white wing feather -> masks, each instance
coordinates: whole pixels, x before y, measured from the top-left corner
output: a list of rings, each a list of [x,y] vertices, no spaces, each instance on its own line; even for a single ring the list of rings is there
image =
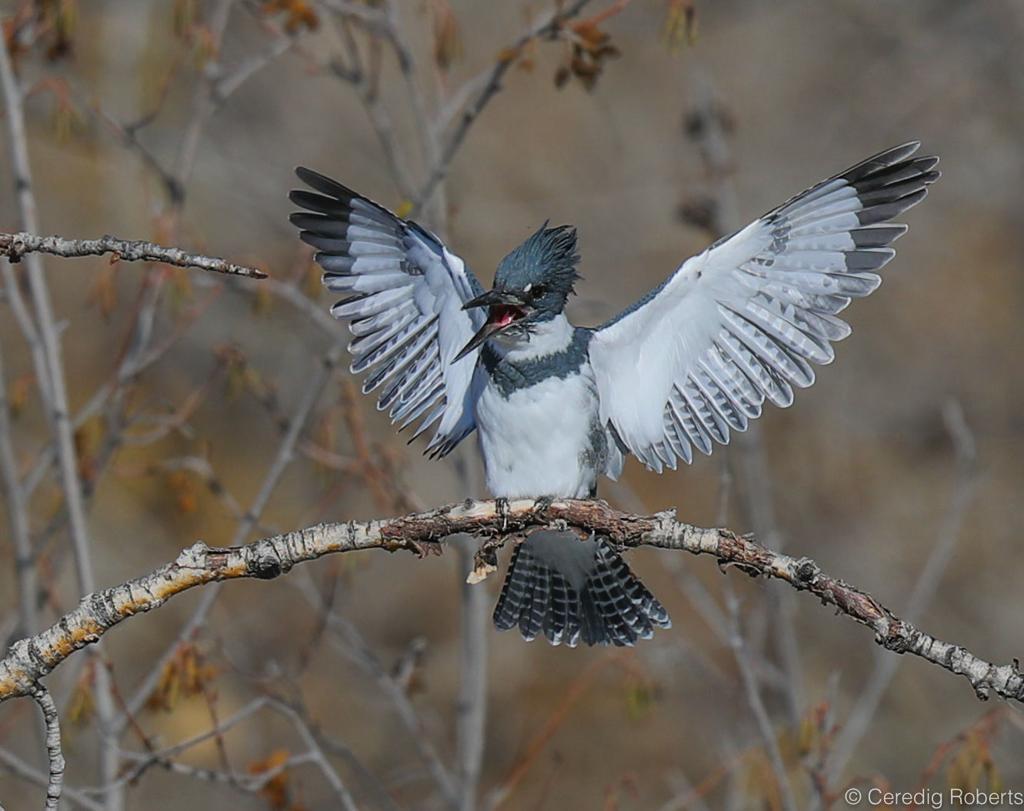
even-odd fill
[[[914,142],[885,151],[810,189],[684,263],[665,283],[631,308],[595,331],[589,349],[599,393],[603,420],[612,426],[623,444],[651,469],[674,468],[679,458],[691,463],[693,447],[709,455],[715,442],[727,444],[731,430],[745,431],[750,420],[759,416],[765,399],[784,407],[792,403],[794,387],[807,387],[814,382],[813,364],[828,364],[834,357],[831,343],[849,335],[849,326],[836,316],[853,298],[867,296],[881,283],[875,272],[894,256],[891,243],[906,231],[905,225],[880,225],[919,202],[939,173],[933,170],[938,158],[910,158],[920,145]]]
[[[306,169],[298,169],[298,177],[318,192],[294,191],[290,199],[306,211],[293,214],[290,220],[301,229],[301,238],[319,250],[315,258],[324,270],[323,282],[329,290],[350,294],[331,309],[335,317],[348,321],[354,339],[349,345],[353,373],[368,373],[363,384],[364,394],[382,387],[377,404],[403,429],[419,420],[413,439],[436,423],[436,430],[426,450],[433,456],[444,456],[475,428],[473,407],[481,381],[474,371],[478,353],[471,353],[456,363],[453,358],[482,325],[483,311],[464,312],[462,304],[483,291],[475,277],[434,235],[412,222],[406,221],[333,180]]]

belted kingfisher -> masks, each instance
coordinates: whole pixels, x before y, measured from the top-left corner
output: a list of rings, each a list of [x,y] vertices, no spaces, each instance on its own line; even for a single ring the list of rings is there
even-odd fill
[[[314,247],[327,289],[347,295],[331,308],[334,316],[349,323],[353,373],[367,373],[362,392],[380,390],[377,405],[404,429],[418,421],[413,438],[435,427],[425,453],[441,458],[476,429],[490,493],[498,498],[593,498],[601,474],[616,479],[629,452],[655,472],[693,461],[695,449],[706,455],[760,415],[766,399],[784,408],[793,402],[794,390],[814,383],[813,365],[833,361],[832,343],[847,337],[851,328],[837,316],[853,299],[869,295],[881,282],[876,272],[895,255],[891,245],[907,228],[888,221],[921,201],[938,175],[936,157],[914,157],[918,141],[888,149],[818,184],[682,263],[664,283],[596,329],[573,326],[563,311],[579,277],[576,232],[571,226],[542,227],[500,261],[491,290],[485,291],[468,267],[432,233],[320,174],[300,167],[298,177],[315,191],[293,191],[289,198],[305,211],[290,215],[303,240]],[[500,630],[517,627],[527,641],[543,634],[551,643],[629,645],[671,625],[666,610],[632,573],[607,539],[595,536],[582,542],[540,530],[516,546],[493,618]]]

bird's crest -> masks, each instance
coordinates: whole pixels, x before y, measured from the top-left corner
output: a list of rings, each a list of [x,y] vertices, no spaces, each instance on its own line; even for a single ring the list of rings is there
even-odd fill
[[[549,228],[547,220],[542,226],[502,260],[496,274],[496,284],[509,289],[521,289],[530,284],[549,284],[559,289],[566,295],[573,291],[574,282],[581,277],[575,270],[580,258],[577,252],[577,236],[575,227],[565,225]]]

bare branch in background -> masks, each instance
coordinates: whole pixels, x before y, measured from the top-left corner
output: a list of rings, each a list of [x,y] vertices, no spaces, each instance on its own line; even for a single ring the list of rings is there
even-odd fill
[[[460,676],[458,700],[456,711],[456,733],[459,775],[461,782],[459,811],[474,811],[478,806],[478,793],[483,764],[486,739],[487,697],[487,662],[488,640],[491,625],[489,611],[490,595],[464,579],[474,568],[474,557],[471,538],[460,538],[457,548],[459,564],[461,604],[460,663]]]
[[[346,652],[366,672],[374,679],[387,698],[391,701],[400,720],[405,727],[443,797],[449,806],[456,808],[458,804],[458,785],[456,779],[445,765],[433,744],[423,730],[420,719],[404,685],[385,669],[377,656],[353,623],[346,618],[331,612],[328,616],[328,621],[344,645]]]
[[[216,82],[220,71],[219,54],[235,0],[217,0],[210,14],[209,26],[211,49],[218,59],[213,59],[205,65],[192,97],[190,118],[179,145],[174,164],[173,175],[181,191],[189,181],[198,156],[199,147],[206,123],[226,97],[226,92],[217,93]],[[179,208],[182,201],[175,201]]]
[[[107,235],[96,239],[69,239],[58,236],[42,236],[20,232],[16,233],[0,233],[0,255],[4,255],[14,262],[18,262],[26,254],[39,252],[67,258],[112,254],[112,261],[129,261],[156,262],[182,268],[194,268],[212,272],[258,279],[266,278],[267,274],[257,268],[235,264],[220,258],[190,253],[179,248],[161,246],[151,242],[135,240],[127,240]]]
[[[235,548],[248,539],[285,471],[295,459],[298,442],[319,399],[333,372],[341,353],[341,345],[335,345],[323,359],[315,377],[309,381],[278,447],[275,458],[263,479],[259,492],[237,525],[233,539]],[[180,644],[188,639],[203,626],[217,599],[220,590],[215,587],[207,592],[178,637],[154,664],[149,673],[128,703],[128,711],[121,720],[122,728],[128,723],[128,719],[140,710],[155,687],[165,666],[174,656]]]
[[[37,578],[33,558],[27,499],[24,486],[19,473],[12,437],[3,355],[0,351],[0,475],[2,475],[11,537],[13,544],[18,593],[19,627],[26,636],[33,634],[37,631],[36,606]]]
[[[309,752],[308,757],[320,770],[333,790],[340,807],[348,811],[358,811],[358,807],[352,795],[344,784],[341,778],[331,764],[316,736],[304,717],[294,708],[280,701],[272,701],[271,706],[291,721],[298,731]]]
[[[781,761],[762,696],[760,680],[771,664],[765,650],[766,630],[775,638],[779,665],[771,668],[781,676],[771,683],[785,698],[789,724],[801,723],[804,676],[793,618],[795,600],[792,592],[772,591],[763,595],[763,608],[753,613],[749,629],[742,628],[739,617],[734,615],[728,629],[729,644],[740,669],[745,695],[763,738],[784,804],[792,808],[794,801],[788,774],[781,767]],[[706,196],[683,201],[679,212],[685,223],[705,229],[714,241],[742,227],[735,181],[736,166],[731,143],[735,124],[732,114],[717,95],[706,67],[694,70],[693,101],[684,118],[685,138],[695,146],[705,173]],[[764,445],[761,423],[754,421],[747,430],[736,435],[723,471],[723,510],[733,481],[729,466],[737,468],[738,500],[748,524],[771,549],[783,550],[787,536],[779,528],[769,462]],[[734,590],[726,588],[726,603],[738,612]],[[725,524],[727,517],[722,515],[718,521]],[[752,640],[743,638],[746,629]]]
[[[739,600],[731,590],[726,598],[730,617],[730,646],[739,669],[741,678],[748,702],[754,714],[775,778],[783,808],[787,811],[796,811],[797,806],[778,742],[778,737],[763,701],[757,677],[751,662],[751,654],[748,649],[741,631],[740,620]]]
[[[95,591],[93,549],[85,507],[82,482],[78,474],[78,457],[71,423],[62,347],[47,282],[40,257],[30,253],[27,263],[28,283],[34,310],[35,324],[24,330],[25,341],[35,344],[33,351],[40,394],[47,406],[48,416],[55,437],[56,455],[70,532],[78,589],[81,596]],[[29,232],[38,232],[38,211],[34,193],[23,107],[23,91],[13,69],[5,40],[0,45],[0,82],[5,100],[10,155],[18,209],[22,228]],[[114,715],[111,679],[106,667],[102,665],[96,668],[96,701],[101,769],[105,783],[111,783],[116,773],[119,762],[117,743],[112,734]],[[124,797],[114,789],[105,798],[108,811],[121,811]],[[102,660],[102,651],[98,646],[94,652],[95,660]]]
[[[534,40],[555,37],[566,23],[579,15],[591,0],[575,0],[563,9],[554,11],[547,19],[532,28],[502,53],[479,92],[475,94],[465,107],[453,129],[441,147],[439,156],[414,201],[413,214],[425,206],[447,175],[452,161],[464,141],[469,130],[488,104],[500,90],[502,80],[527,45]]]
[[[0,748],[0,764],[12,774],[22,780],[45,789],[49,787],[50,775],[40,771],[20,758],[9,750]],[[61,798],[68,805],[90,811],[105,811],[103,804],[76,790],[64,785]]]
[[[966,514],[975,497],[977,488],[977,454],[974,436],[957,401],[949,401],[943,411],[944,423],[954,449],[956,469],[949,509],[943,521],[928,559],[908,600],[904,614],[910,622],[917,622],[927,609],[936,593],[951,559],[964,524]],[[828,759],[826,776],[834,780],[839,777],[868,729],[901,662],[880,652],[876,655],[874,669],[837,737]]]

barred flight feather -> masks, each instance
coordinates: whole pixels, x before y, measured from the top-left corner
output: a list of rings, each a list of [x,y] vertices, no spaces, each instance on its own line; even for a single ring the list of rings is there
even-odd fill
[[[832,343],[849,336],[849,326],[836,316],[855,298],[867,296],[881,284],[877,272],[896,255],[891,245],[906,232],[906,225],[883,223],[921,201],[938,176],[935,157],[911,158],[920,145],[914,141],[881,153],[803,192],[742,230],[687,261],[662,286],[595,332],[590,352],[600,394],[603,416],[630,450],[655,471],[674,466],[677,458],[691,462],[690,446],[710,454],[713,442],[727,444],[730,430],[744,431],[766,399],[784,408],[793,401],[793,387],[804,388],[815,382],[812,364],[829,364],[834,358]]]
[[[325,288],[348,296],[331,307],[334,317],[348,322],[353,339],[349,346],[352,373],[367,375],[363,384],[364,394],[382,387],[377,406],[403,429],[422,417],[414,437],[433,427],[435,432],[425,452],[443,457],[476,427],[470,393],[479,383],[475,373],[476,352],[455,363],[453,358],[482,324],[483,313],[463,311],[462,304],[483,291],[475,277],[437,238],[415,223],[406,221],[341,184],[311,170],[299,168],[296,175],[314,191],[294,190],[289,199],[305,210],[291,215],[291,222],[299,228],[301,239],[316,249],[315,260],[323,268]]]

